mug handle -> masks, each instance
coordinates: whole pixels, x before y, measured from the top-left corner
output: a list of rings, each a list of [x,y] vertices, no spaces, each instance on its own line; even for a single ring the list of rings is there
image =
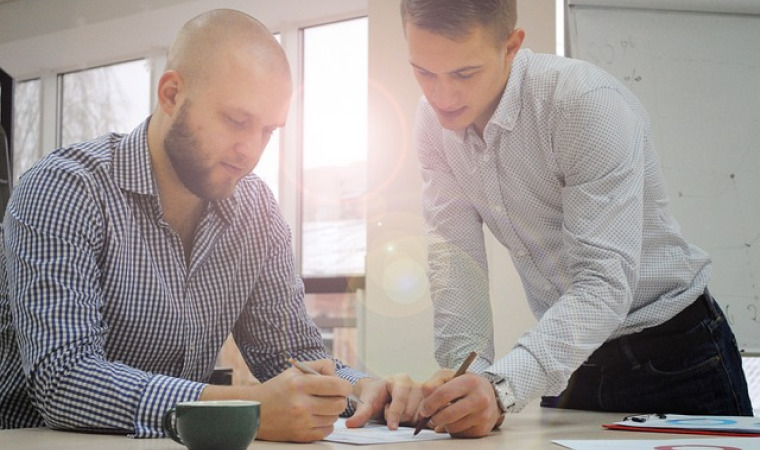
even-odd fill
[[[185,445],[180,438],[176,429],[176,412],[175,408],[171,408],[170,410],[166,411],[163,417],[163,427],[169,437],[178,443]]]

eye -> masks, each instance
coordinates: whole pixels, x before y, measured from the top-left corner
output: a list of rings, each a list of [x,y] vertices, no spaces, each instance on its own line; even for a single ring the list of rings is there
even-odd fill
[[[472,78],[475,74],[475,72],[467,72],[461,73],[457,72],[452,75],[457,79],[462,80],[466,80]]]
[[[245,128],[247,124],[247,120],[238,120],[230,116],[225,116],[227,122],[231,125],[236,128]]]

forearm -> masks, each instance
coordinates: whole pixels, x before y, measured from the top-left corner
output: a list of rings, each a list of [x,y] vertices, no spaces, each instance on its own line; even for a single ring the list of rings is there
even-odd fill
[[[625,303],[619,304],[613,303],[617,308],[609,307],[604,301],[594,301],[587,295],[579,295],[567,293],[541,317],[535,327],[521,336],[517,344],[509,353],[489,367],[485,371],[506,379],[513,390],[517,401],[515,410],[519,410],[532,400],[545,395],[558,395],[564,390],[571,375],[588,357],[597,348],[604,343],[609,336],[621,323],[627,310]]]
[[[492,361],[494,355],[492,314],[490,305],[488,276],[484,250],[477,246],[483,243],[474,242],[469,245],[473,250],[466,253],[460,239],[456,242],[442,242],[429,245],[430,283],[431,295],[434,307],[436,359],[441,367],[453,369],[457,367],[471,351],[477,351],[480,359]]]
[[[202,384],[176,378],[150,374],[122,364],[110,362],[94,358],[82,359],[76,362],[68,358],[60,358],[54,363],[43,363],[38,370],[29,375],[31,388],[29,394],[36,408],[50,428],[66,430],[95,430],[133,435],[140,438],[164,436],[161,421],[164,412],[179,402],[199,399]],[[69,370],[57,370],[53,367],[57,365],[67,366]]]

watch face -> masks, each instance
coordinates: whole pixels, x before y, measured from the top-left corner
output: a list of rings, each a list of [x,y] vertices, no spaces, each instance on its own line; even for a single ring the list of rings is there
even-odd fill
[[[511,411],[514,406],[516,401],[514,396],[510,392],[506,382],[502,381],[493,385],[497,394],[497,398],[499,401],[499,406],[503,413],[507,413]]]

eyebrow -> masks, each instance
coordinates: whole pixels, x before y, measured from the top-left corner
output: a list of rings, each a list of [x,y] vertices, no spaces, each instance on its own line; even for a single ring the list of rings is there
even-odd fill
[[[479,69],[483,66],[479,65],[474,65],[472,66],[468,66],[462,67],[446,73],[447,74],[451,75],[452,74],[457,74]],[[410,61],[410,63],[414,68],[430,73],[434,73],[422,67],[417,65]]]

